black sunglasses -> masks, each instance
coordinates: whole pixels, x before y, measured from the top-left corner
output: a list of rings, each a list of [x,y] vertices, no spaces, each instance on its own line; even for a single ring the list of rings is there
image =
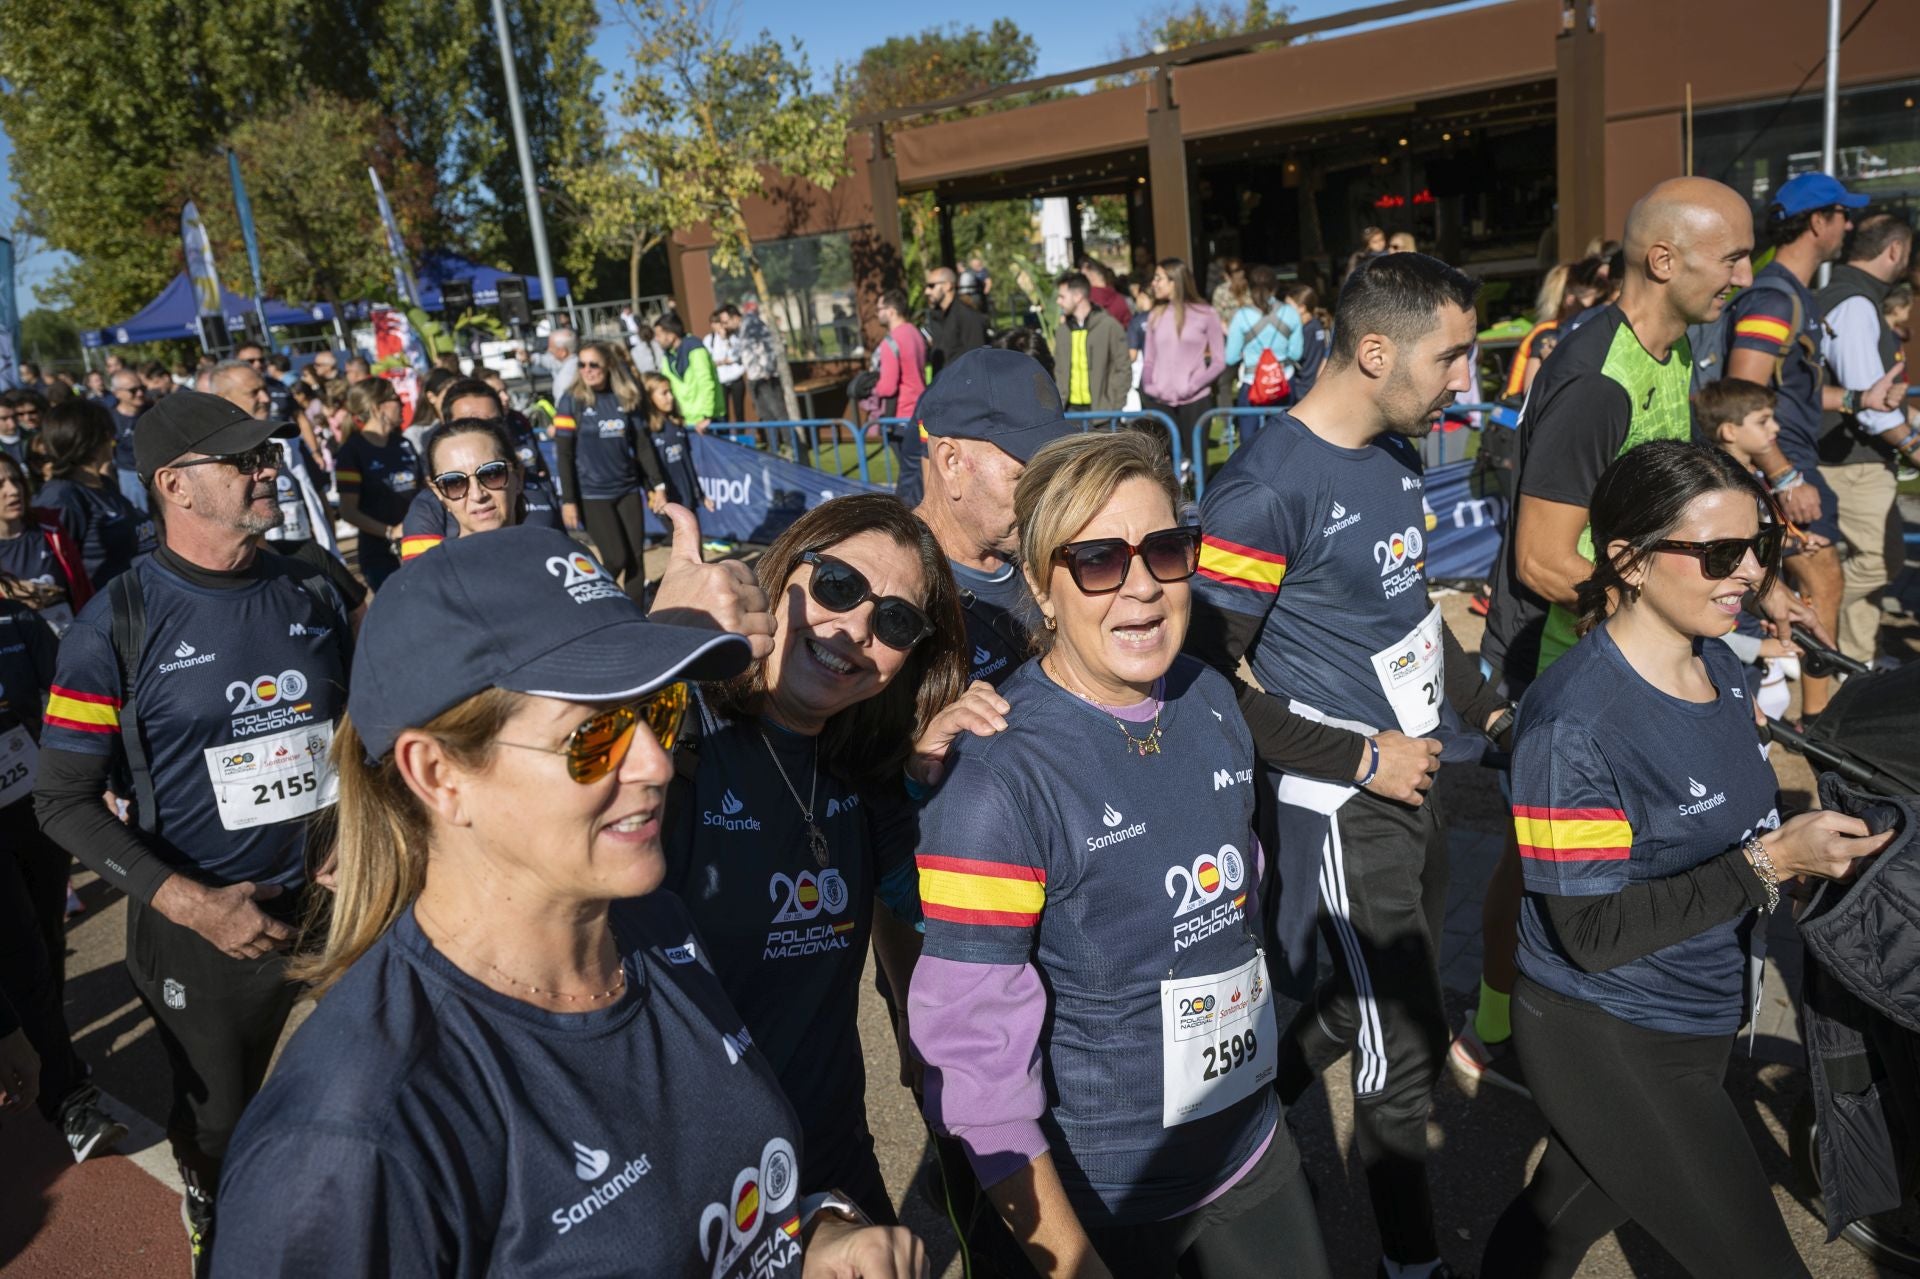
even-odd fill
[[[455,471],[438,474],[430,481],[447,501],[461,501],[468,495],[471,480],[477,480],[484,489],[496,492],[506,489],[512,470],[512,464],[503,460],[495,460],[478,466],[471,474]]]
[[[217,464],[231,466],[242,475],[252,478],[262,470],[278,467],[281,463],[281,455],[278,447],[268,442],[244,453],[212,456],[169,464],[171,470]]]
[[[874,637],[887,646],[902,651],[909,650],[934,632],[934,626],[923,610],[909,601],[896,596],[877,596],[872,592],[870,582],[860,571],[841,561],[817,552],[805,552],[800,559],[814,568],[807,590],[815,602],[836,613],[850,612],[869,600],[875,603],[872,624]]]
[[[1185,526],[1148,533],[1137,546],[1117,537],[1086,540],[1064,544],[1055,550],[1050,562],[1065,565],[1076,586],[1084,594],[1104,594],[1119,590],[1126,580],[1133,557],[1138,554],[1155,580],[1164,583],[1186,580],[1195,574],[1202,531],[1197,527]]]
[[[1655,543],[1653,549],[1689,555],[1699,559],[1704,577],[1713,580],[1723,580],[1734,575],[1750,551],[1764,572],[1771,573],[1777,569],[1785,535],[1784,525],[1771,524],[1762,528],[1755,537],[1747,539],[1718,539],[1706,541],[1662,540]]]

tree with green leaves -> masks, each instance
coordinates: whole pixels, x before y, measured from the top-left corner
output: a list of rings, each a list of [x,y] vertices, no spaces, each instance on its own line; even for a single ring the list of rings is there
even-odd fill
[[[764,30],[750,40],[736,41],[718,0],[618,0],[618,12],[633,34],[632,70],[620,76],[616,100],[622,120],[608,141],[613,159],[635,173],[652,175],[678,228],[703,221],[713,233],[712,258],[719,267],[743,264],[764,307],[773,296],[744,213],[749,200],[778,200],[793,190],[775,190],[774,177],[829,188],[848,171],[846,144],[848,116],[838,96],[814,91],[807,61],[798,41],[786,46]],[[788,415],[799,416],[780,326],[769,323],[779,349],[778,365]]]
[[[1187,0],[1186,4],[1167,2],[1141,16],[1132,35],[1124,38],[1114,47],[1113,56],[1118,59],[1183,48],[1213,40],[1255,32],[1287,23],[1294,16],[1292,5],[1270,4],[1268,0]],[[1102,87],[1141,81],[1145,73],[1137,73],[1101,82]]]
[[[435,179],[426,166],[408,157],[395,128],[375,104],[349,100],[319,91],[284,110],[243,122],[208,152],[182,161],[171,175],[165,202],[172,207],[195,200],[228,285],[250,292],[241,233],[229,183],[228,148],[236,154],[254,214],[265,282],[272,294],[297,303],[318,299],[335,305],[368,297],[393,300],[393,273],[368,176],[369,166],[379,172],[410,250],[422,249],[419,232],[434,224]],[[306,145],[313,138],[331,139],[328,146]]]
[[[1039,54],[1035,40],[1010,18],[996,18],[985,31],[976,26],[932,26],[916,34],[892,37],[863,51],[851,68],[843,68],[840,75],[843,92],[848,93],[855,116],[937,100],[1032,78]],[[916,123],[968,116],[1025,104],[1028,98],[1001,98],[916,119]]]

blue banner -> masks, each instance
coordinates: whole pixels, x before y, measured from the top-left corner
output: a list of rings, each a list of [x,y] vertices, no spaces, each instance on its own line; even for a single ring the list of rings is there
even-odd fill
[[[708,435],[690,434],[694,462],[703,492],[717,504],[714,511],[696,510],[704,537],[723,541],[769,543],[809,509],[837,497],[886,490],[786,460],[775,453],[765,452]],[[670,532],[669,525],[648,512],[647,531],[663,537]]]
[[[1427,522],[1425,575],[1428,580],[1482,579],[1490,577],[1507,519],[1507,503],[1490,482],[1483,497],[1472,480],[1476,461],[1468,459],[1428,468],[1425,473],[1424,494]]]
[[[393,259],[397,292],[401,301],[408,306],[420,306],[420,291],[409,264],[405,246],[377,171],[370,165],[368,171],[375,194],[390,255]]]
[[[228,150],[230,182],[252,276],[255,300],[265,298],[260,254],[253,216],[242,178],[236,152]]]
[[[0,237],[0,389],[12,389],[19,386],[18,364],[20,339],[19,315],[15,286],[15,269],[14,248],[11,240]]]

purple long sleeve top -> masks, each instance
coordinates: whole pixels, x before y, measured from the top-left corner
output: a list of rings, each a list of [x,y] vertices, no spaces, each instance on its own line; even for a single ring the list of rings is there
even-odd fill
[[[1141,390],[1144,395],[1171,405],[1185,405],[1209,395],[1213,383],[1225,370],[1225,335],[1219,316],[1205,304],[1188,304],[1180,331],[1176,333],[1172,307],[1164,308],[1147,323],[1143,356]]]

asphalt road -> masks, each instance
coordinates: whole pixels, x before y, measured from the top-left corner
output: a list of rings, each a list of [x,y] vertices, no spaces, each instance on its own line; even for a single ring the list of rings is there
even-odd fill
[[[74,1168],[38,1117],[15,1117],[0,1126],[0,1272],[10,1277],[131,1276],[147,1279],[187,1274],[186,1252],[177,1217],[177,1192],[157,1125],[166,1107],[165,1062],[122,968],[125,905],[102,885],[84,874],[77,879],[88,909],[70,924],[68,1010],[82,1054],[94,1065],[97,1081],[137,1129],[124,1154]],[[1472,1271],[1494,1220],[1521,1186],[1543,1146],[1544,1124],[1531,1105],[1503,1093],[1469,1097],[1448,1076],[1441,1083],[1430,1125],[1434,1195],[1447,1258],[1458,1269]],[[1859,1279],[1880,1273],[1844,1243],[1830,1244],[1787,1157],[1786,1124],[1805,1087],[1791,1038],[1791,1016],[1776,990],[1776,1010],[1756,1059],[1736,1055],[1727,1082],[1774,1184],[1777,1202],[1811,1271],[1822,1279]],[[1378,1244],[1352,1144],[1350,1096],[1341,1067],[1289,1116],[1318,1190],[1322,1225],[1337,1276],[1372,1276]],[[915,1183],[928,1158],[924,1132],[908,1094],[896,1084],[897,1064],[886,1014],[868,984],[860,1023],[868,1060],[868,1109],[886,1175],[906,1221],[930,1242],[939,1276],[961,1276],[949,1231]],[[1457,1023],[1477,970],[1478,900],[1506,819],[1492,776],[1478,769],[1449,769],[1441,793],[1451,818],[1454,886],[1443,957],[1452,1015]],[[1654,1242],[1631,1226],[1595,1247],[1579,1273],[1596,1279],[1683,1274]],[[1806,801],[1812,777],[1800,759],[1775,751],[1776,767],[1790,800]],[[1476,648],[1481,625],[1454,596],[1444,608],[1466,647]],[[1792,946],[1790,923],[1775,949]],[[1903,632],[1910,651],[1918,649],[1911,626]]]

